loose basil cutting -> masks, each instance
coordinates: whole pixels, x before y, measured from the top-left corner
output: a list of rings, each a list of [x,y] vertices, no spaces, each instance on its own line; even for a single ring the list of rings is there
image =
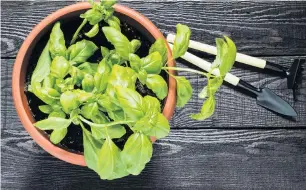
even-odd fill
[[[168,55],[170,55],[164,39],[157,39],[146,52],[145,56],[139,56],[137,52],[142,51],[142,41],[135,39],[130,39],[121,32],[121,24],[119,18],[113,15],[115,0],[102,0],[98,3],[91,0],[92,8],[80,15],[83,20],[71,39],[65,39],[65,34],[61,29],[61,22],[56,22],[51,31],[50,37],[41,54],[30,81],[29,90],[44,103],[38,105],[39,110],[46,118],[33,124],[40,130],[50,131],[50,141],[55,144],[60,144],[72,128],[78,128],[82,131],[84,155],[87,166],[98,174],[101,179],[111,180],[130,175],[136,175],[140,174],[152,157],[153,149],[151,137],[158,139],[166,137],[170,131],[170,126],[167,118],[163,115],[161,102],[168,96],[168,84],[161,74],[166,73],[177,82],[177,107],[183,107],[192,98],[192,86],[185,77],[172,75],[169,70],[187,71],[207,77],[207,84],[199,94],[199,98],[206,98],[199,113],[190,115],[193,119],[202,120],[212,116],[215,110],[216,100],[214,96],[216,92],[220,87],[227,72],[229,72],[235,60],[236,50],[235,44],[227,37],[216,40],[218,53],[213,67],[220,69],[220,76],[216,77],[211,74],[186,68],[172,67],[167,67]],[[191,31],[186,25],[178,24],[172,54],[175,59],[185,54],[188,47]],[[99,35],[104,35],[106,40],[112,45],[106,47],[91,40],[95,39]],[[150,95],[141,92],[140,87],[150,91]],[[91,25],[87,31],[82,30],[85,25]],[[70,47],[65,45],[70,40]]]

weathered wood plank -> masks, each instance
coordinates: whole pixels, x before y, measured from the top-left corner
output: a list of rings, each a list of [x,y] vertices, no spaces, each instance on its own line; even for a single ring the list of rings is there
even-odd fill
[[[228,85],[223,85],[217,95],[217,106],[215,114],[213,117],[204,121],[194,121],[188,116],[192,113],[196,113],[200,110],[203,100],[198,98],[198,94],[202,89],[206,82],[206,79],[198,76],[183,72],[179,74],[186,76],[190,80],[194,90],[192,100],[183,108],[176,110],[171,123],[172,128],[248,128],[281,128],[285,127],[294,128],[306,128],[306,71],[303,72],[303,79],[298,92],[298,101],[294,103],[292,96],[292,92],[286,88],[285,79],[281,79],[275,76],[257,72],[257,71],[240,68],[234,68],[232,73],[238,76],[256,86],[264,86],[268,87],[290,103],[295,108],[298,113],[298,116],[294,122],[281,117],[257,105],[255,99],[247,96]],[[2,69],[1,73],[2,79],[2,92],[3,104],[7,106],[2,106],[3,111],[16,119],[17,117],[13,103],[11,91],[11,76],[13,65],[13,59],[4,59],[2,62]],[[269,57],[268,60],[276,62],[280,64],[287,65],[294,61],[292,60],[299,57]],[[187,67],[187,63],[183,62],[178,62],[178,66],[183,67]],[[15,119],[9,122],[8,125],[14,125],[19,121]]]
[[[133,189],[239,189],[303,189],[306,184],[305,162],[306,156],[306,130],[233,130],[211,129],[189,130],[172,130],[168,137],[157,142],[154,146],[154,154],[151,161],[140,176],[131,176],[123,179],[112,181],[101,181],[95,173],[84,167],[74,166],[59,160],[51,156],[39,147],[31,138],[15,118],[16,123],[3,126],[1,145],[2,189],[9,189],[116,189],[128,188]]]
[[[184,23],[189,25],[193,31],[192,38],[196,40],[203,41],[213,45],[214,37],[226,34],[231,36],[237,44],[239,51],[253,55],[305,55],[306,51],[306,2],[299,2],[226,2],[182,1],[158,1],[158,3],[154,1],[120,1],[121,3],[137,10],[149,18],[160,28],[162,32],[166,33],[175,31],[175,25],[179,22]],[[21,44],[33,27],[46,16],[56,10],[73,3],[73,1],[59,1],[55,2],[35,1],[11,1],[2,3],[2,18],[1,57],[15,57],[18,50]]]

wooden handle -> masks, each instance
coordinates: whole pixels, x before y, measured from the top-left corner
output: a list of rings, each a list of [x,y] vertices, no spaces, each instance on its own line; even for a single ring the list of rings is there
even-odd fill
[[[211,70],[211,63],[204,60],[188,52],[187,52],[180,58],[182,58],[187,61],[208,72]],[[237,86],[239,82],[240,79],[236,76],[229,73],[227,73],[224,79],[227,82],[235,86]],[[214,75],[219,76],[220,74],[219,69],[214,69],[212,72]],[[172,50],[173,46],[172,43],[171,45],[170,43],[169,45]]]
[[[261,59],[254,57],[249,56],[244,54],[238,53],[237,53],[236,57],[236,61],[242,63],[256,67],[264,69],[266,65],[266,60]],[[210,54],[217,55],[217,48],[214,46],[209,45],[191,40],[190,39],[189,48],[190,48],[205,52]],[[167,41],[173,43],[174,43],[175,35],[171,34],[168,34],[167,37]]]

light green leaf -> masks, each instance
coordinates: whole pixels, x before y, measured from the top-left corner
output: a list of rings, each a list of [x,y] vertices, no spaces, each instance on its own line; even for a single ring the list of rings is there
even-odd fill
[[[93,103],[88,103],[83,106],[82,105],[81,112],[81,113],[85,118],[90,119],[94,116],[98,114],[99,112],[98,105],[99,104],[95,102]]]
[[[133,70],[137,72],[139,71],[142,64],[142,62],[138,55],[134,54],[129,54],[129,57],[130,65]]]
[[[72,61],[78,64],[86,62],[88,58],[92,56],[98,48],[93,42],[89,41],[84,39],[85,40],[80,41],[75,44],[71,45],[68,49],[67,53],[70,61]]]
[[[45,103],[49,105],[54,105],[59,103],[59,97],[57,96],[61,95],[54,89],[50,88],[42,88],[40,83],[39,82],[35,82],[31,85],[32,91],[32,92],[41,100]],[[56,96],[53,96],[54,95]]]
[[[48,76],[44,78],[43,83],[43,88],[53,88],[55,83],[55,80],[56,78],[50,75],[48,75]]]
[[[204,99],[208,97],[208,88],[206,85],[199,94],[198,97],[202,99]]]
[[[98,92],[104,92],[107,86],[108,82],[107,83],[110,73],[111,73],[111,69],[110,65],[106,62],[107,60],[107,58],[103,58],[101,62],[99,64],[96,74],[94,76],[95,86]]]
[[[116,29],[112,27],[103,27],[102,29],[108,41],[113,44],[115,48],[117,53],[123,58],[127,60],[128,60],[130,52],[131,53],[132,53],[130,45],[130,43],[127,37],[122,34],[121,32]]]
[[[192,114],[191,117],[196,120],[204,120],[208,118],[213,115],[214,111],[215,111],[215,107],[216,103],[214,96],[211,96],[207,99],[206,99],[201,109],[201,112],[197,114]]]
[[[34,126],[42,130],[51,130],[67,128],[71,124],[71,120],[70,119],[66,119],[57,117],[51,117],[34,123]]]
[[[137,77],[136,73],[131,68],[127,67],[123,67],[118,65],[114,65],[112,68],[112,71],[108,79],[108,84],[112,85],[113,86],[118,86],[133,89],[135,89],[135,84]]]
[[[149,54],[153,53],[154,52],[159,52],[162,58],[162,63],[163,65],[167,62],[168,58],[168,52],[166,46],[165,40],[161,38],[160,38],[156,40],[154,44],[153,43],[149,50]]]
[[[51,75],[57,78],[63,79],[69,72],[70,68],[70,64],[65,58],[61,56],[58,56],[54,58],[51,64],[50,71],[51,69]]]
[[[112,7],[113,5],[117,3],[117,0],[101,0],[101,5],[103,5],[106,9],[107,7],[107,9]]]
[[[141,69],[138,73],[137,75],[140,82],[144,85],[146,84],[147,78],[148,77],[147,72],[143,69]]]
[[[72,66],[70,72],[71,77],[72,77],[74,82],[72,83],[74,83],[78,86],[80,86],[82,81],[84,77],[84,72],[77,67]]]
[[[49,49],[51,56],[53,59],[57,56],[61,56],[65,57],[67,48],[66,49],[64,35],[60,27],[60,22],[56,22],[52,29],[50,36],[50,44]]]
[[[87,92],[92,92],[95,86],[94,83],[94,78],[93,76],[89,74],[85,74],[84,77],[84,79],[82,81],[82,89]]]
[[[120,21],[116,16],[112,16],[105,22],[107,22],[109,26],[119,31],[121,31],[120,25]]]
[[[142,68],[146,70],[148,74],[159,74],[163,65],[162,60],[162,58],[159,52],[153,52],[144,58],[140,59],[142,60]]]
[[[134,53],[139,49],[141,45],[141,41],[136,39],[134,39],[130,42],[131,46],[131,51]]]
[[[53,130],[50,136],[50,140],[53,144],[57,144],[61,142],[65,137],[68,131],[68,129],[66,128],[62,128],[64,129],[57,129]]]
[[[65,113],[69,113],[73,110],[77,108],[78,108],[78,107],[80,103],[78,100],[78,96],[77,93],[71,91],[67,91],[62,94],[61,94],[60,98],[60,102],[63,108],[63,110]]]
[[[40,111],[46,114],[50,114],[53,110],[52,106],[48,105],[42,105],[38,107]]]
[[[178,107],[182,107],[189,101],[192,96],[192,88],[190,82],[184,77],[177,76],[175,79],[176,79],[177,83],[177,101],[176,106]]]
[[[110,180],[120,178],[124,176],[127,176],[128,174],[124,165],[122,162],[120,155],[121,153],[120,149],[118,148],[110,138],[107,138],[102,147],[101,151],[99,152],[98,159],[98,175],[99,173],[101,179],[105,179]]]
[[[48,42],[42,52],[39,58],[36,66],[33,72],[31,79],[31,85],[35,84],[33,83],[36,82],[41,82],[49,75],[50,71],[50,66],[52,61],[51,58],[49,51],[49,45],[50,43]]]
[[[89,21],[90,25],[95,25],[99,23],[99,22],[103,20],[103,15],[99,10],[93,9],[89,9],[89,10],[85,12],[86,13],[80,15],[80,17]]]
[[[143,98],[144,106],[144,110],[147,111],[153,110],[154,111],[159,112],[157,113],[161,112],[161,106],[159,100],[156,98],[148,95]]]
[[[106,109],[108,111],[112,111],[121,110],[121,108],[112,102],[112,100],[110,96],[106,94],[99,94],[96,98],[97,103],[102,107]]]
[[[176,29],[176,36],[174,41],[173,50],[172,54],[173,54],[174,59],[176,59],[184,55],[187,50],[189,45],[189,41],[191,33],[191,32],[188,26],[181,24],[177,24]]]
[[[225,41],[222,39],[218,39],[216,40],[217,46],[217,59],[219,60],[220,64],[219,68],[220,72],[220,75],[224,77],[231,69],[235,62],[236,56],[236,47],[233,41],[229,38],[225,36]]]
[[[141,173],[141,172],[145,167],[145,166],[150,160],[152,156],[153,148],[152,149],[152,144],[148,137],[143,134],[138,133],[134,133],[136,134],[131,135],[127,141],[121,154],[122,161],[123,161],[126,166],[127,170],[130,174],[137,175]]]
[[[66,118],[66,114],[62,111],[60,110],[56,110],[58,111],[54,111],[49,114],[48,118],[52,117],[56,117],[65,119]]]
[[[146,82],[147,87],[153,91],[156,94],[159,99],[163,100],[168,94],[168,87],[166,82],[160,75],[152,74],[148,74]]]
[[[153,136],[157,138],[158,139],[166,137],[168,135],[170,131],[170,127],[169,122],[167,119],[163,114],[159,113],[158,114],[157,122],[155,124],[147,134],[146,132],[146,135]]]
[[[125,116],[125,114],[123,110],[117,110],[113,111],[108,111],[108,115],[112,120],[117,121],[121,121],[126,119]]]
[[[96,36],[98,34],[99,30],[99,26],[100,25],[96,24],[92,27],[92,29],[86,33],[85,34],[87,37],[92,38]]]
[[[85,73],[88,73],[92,75],[93,77],[96,72],[97,72],[98,64],[96,63],[92,63],[86,62],[81,64],[77,67],[77,68]]]
[[[109,56],[110,51],[107,47],[101,46],[101,53],[103,57],[103,58],[107,56],[108,54]]]

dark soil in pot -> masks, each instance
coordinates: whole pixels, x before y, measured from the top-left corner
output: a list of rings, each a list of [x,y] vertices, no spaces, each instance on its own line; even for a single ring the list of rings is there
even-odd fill
[[[27,91],[28,84],[30,83],[30,79],[35,68],[39,57],[49,38],[50,33],[53,26],[51,26],[47,32],[39,39],[32,51],[30,57],[26,75],[26,86],[25,93],[27,97],[29,106],[36,121],[38,121],[47,118],[48,115],[41,112],[37,107],[45,104],[33,94]],[[155,40],[148,32],[141,28],[139,24],[127,17],[122,15],[116,14],[121,21],[121,32],[130,40],[135,39],[139,39],[142,43],[140,49],[135,53],[141,57],[148,55],[149,48]],[[83,142],[82,131],[80,126],[71,125],[68,129],[68,133],[58,146],[69,151],[77,153],[83,153]],[[72,39],[72,36],[79,25],[83,21],[76,16],[65,19],[60,20],[62,29],[64,33],[66,41],[66,46],[69,47],[70,40]],[[85,39],[93,41],[98,47],[103,46],[113,50],[113,47],[106,39],[103,33],[100,31],[98,35],[93,38],[88,38],[83,34],[90,30],[92,26],[87,24],[80,33],[79,39]],[[156,97],[154,93],[149,89],[145,86],[143,86],[137,79],[136,86],[137,90],[142,96],[149,95]],[[125,125],[127,132],[122,138],[118,139],[114,139],[114,142],[122,149],[125,142],[132,133],[132,131]],[[98,64],[102,58],[100,50],[95,51],[97,52],[87,61]],[[168,79],[167,75],[164,71],[161,74],[163,78],[167,81]],[[162,109],[164,106],[165,101],[161,101]],[[100,24],[100,28],[105,25],[107,24]],[[48,135],[53,131],[47,131]]]

